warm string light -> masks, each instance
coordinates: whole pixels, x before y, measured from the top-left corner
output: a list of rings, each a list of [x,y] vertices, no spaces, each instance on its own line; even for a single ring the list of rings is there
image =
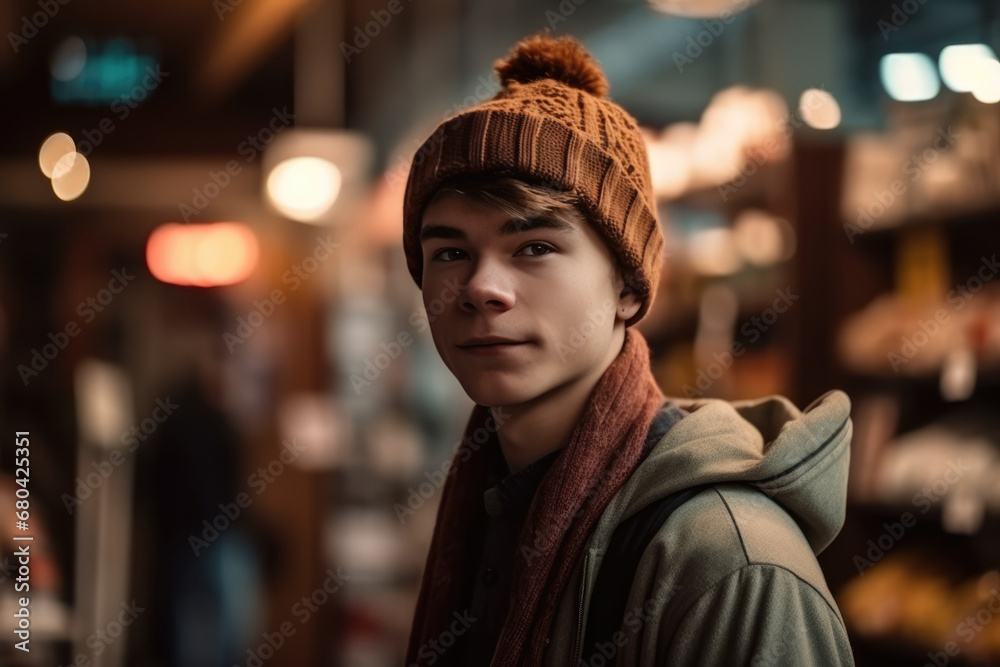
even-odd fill
[[[90,176],[90,166],[85,156],[77,151],[75,142],[67,133],[58,132],[47,137],[40,148],[38,160],[40,169],[45,176],[51,179],[51,184],[56,196],[65,201],[71,201],[81,196],[89,184]]]

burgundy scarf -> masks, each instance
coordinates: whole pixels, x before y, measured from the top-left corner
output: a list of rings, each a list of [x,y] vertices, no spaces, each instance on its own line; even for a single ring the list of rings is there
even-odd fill
[[[602,512],[646,454],[645,439],[656,412],[665,399],[652,374],[647,343],[639,331],[627,327],[623,349],[600,378],[569,441],[538,487],[521,531],[514,564],[510,604],[492,667],[510,667],[540,664],[556,609],[584,546]],[[432,640],[439,641],[463,602],[463,574],[466,570],[467,543],[478,508],[483,504],[485,447],[498,445],[496,427],[488,408],[476,404],[468,421],[460,448],[456,452],[442,495],[430,550],[425,566],[407,651],[406,666],[427,664],[417,653]],[[456,650],[441,654],[425,649],[425,654],[434,653],[437,665],[454,664]],[[485,443],[486,433],[493,442]]]

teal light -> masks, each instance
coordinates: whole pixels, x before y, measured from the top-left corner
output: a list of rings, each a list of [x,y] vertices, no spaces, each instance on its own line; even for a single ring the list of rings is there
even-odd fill
[[[53,101],[59,104],[80,104],[94,106],[111,105],[117,102],[129,103],[133,107],[138,101],[133,98],[143,99],[153,92],[149,87],[144,87],[144,78],[149,81],[148,73],[156,69],[157,61],[152,55],[138,52],[129,38],[119,37],[107,41],[102,44],[88,41],[86,45],[86,60],[77,74],[67,80],[61,80],[54,75],[49,81]]]

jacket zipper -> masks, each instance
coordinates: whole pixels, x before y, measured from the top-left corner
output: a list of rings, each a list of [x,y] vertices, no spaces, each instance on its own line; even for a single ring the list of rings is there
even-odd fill
[[[572,664],[574,667],[580,663],[582,652],[582,638],[584,622],[584,605],[588,566],[590,553],[588,549],[583,562],[581,590],[579,600],[578,623],[577,634],[573,654],[574,658]]]

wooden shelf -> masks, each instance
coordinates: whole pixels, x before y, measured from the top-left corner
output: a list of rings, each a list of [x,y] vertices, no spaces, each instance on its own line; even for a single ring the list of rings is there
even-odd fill
[[[863,245],[894,240],[900,232],[931,228],[942,228],[954,230],[964,227],[976,227],[990,225],[998,225],[997,235],[1000,239],[1000,200],[980,208],[963,210],[946,210],[930,211],[919,215],[904,217],[891,224],[875,225],[861,231],[852,238]],[[857,226],[857,220],[844,220],[843,225],[848,226],[852,225]]]

